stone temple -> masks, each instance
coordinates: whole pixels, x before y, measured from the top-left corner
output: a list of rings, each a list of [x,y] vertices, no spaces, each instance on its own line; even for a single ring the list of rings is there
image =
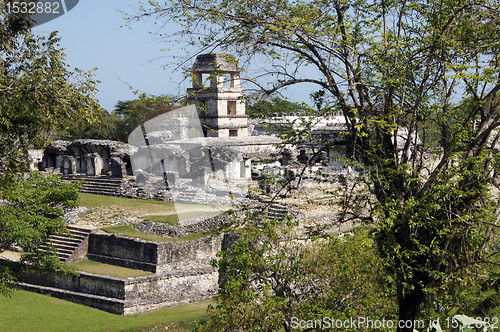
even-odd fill
[[[30,168],[56,172],[70,177],[87,176],[104,180],[112,178],[125,179],[130,183],[117,189],[113,193],[110,188],[106,193],[129,197],[156,198],[176,200],[176,193],[203,190],[207,192],[221,192],[220,183],[230,181],[246,181],[250,184],[266,173],[276,176],[283,174],[290,175],[297,174],[297,170],[307,164],[315,172],[317,168],[338,171],[346,170],[340,159],[342,155],[342,131],[345,127],[343,116],[334,113],[331,117],[321,119],[311,133],[316,141],[295,146],[276,147],[282,141],[263,125],[262,120],[248,119],[245,109],[245,89],[241,87],[240,76],[241,69],[233,55],[217,52],[198,55],[190,69],[194,83],[188,90],[188,106],[165,113],[137,128],[129,137],[129,144],[102,140],[79,140],[72,142],[57,141],[42,152],[32,151]],[[294,126],[302,115],[292,114],[279,114],[267,120],[271,127]],[[318,142],[325,137],[331,142],[338,142],[336,147],[325,149]],[[148,184],[148,190],[137,190],[133,188]],[[196,196],[192,193],[181,197],[188,202],[187,196]],[[162,191],[161,196],[153,191]],[[317,157],[309,161],[312,155]]]
[[[193,87],[188,90],[188,103],[196,105],[204,132],[204,136],[209,137],[243,137],[248,136],[247,116],[245,113],[245,98],[244,100],[245,89],[240,86],[240,69],[234,56],[224,53],[209,53],[199,55],[190,70],[193,74]],[[209,81],[209,85],[205,86],[206,81]]]
[[[337,150],[326,148],[317,139],[294,146],[276,146],[283,141],[256,120],[247,118],[245,111],[244,89],[240,85],[240,69],[233,55],[222,53],[209,53],[198,56],[191,69],[194,78],[193,87],[188,90],[188,106],[163,114],[146,122],[131,133],[128,143],[99,140],[56,141],[42,152],[32,151],[30,167],[62,174],[65,181],[84,178],[83,192],[136,198],[157,199],[182,203],[206,204],[217,207],[217,212],[233,204],[235,199],[247,198],[246,186],[258,186],[266,195],[280,188],[260,187],[258,180],[271,176],[277,179],[287,178],[289,185],[305,166],[309,169],[301,183],[301,187],[308,183],[312,190],[318,190],[320,185],[314,178],[316,171],[346,171],[338,157],[343,156]],[[198,240],[151,242],[69,225],[72,236],[53,236],[45,246],[54,246],[63,262],[74,262],[86,258],[103,263],[147,271],[154,275],[124,279],[81,272],[79,276],[56,274],[41,274],[29,270],[19,284],[22,288],[43,292],[118,314],[134,314],[164,307],[211,298],[218,290],[219,283],[223,278],[211,264],[217,253],[230,247],[236,239],[232,234],[222,234]],[[179,221],[176,226],[141,220],[129,224],[141,232],[174,237],[210,231],[222,224],[244,216],[244,209],[237,209],[234,215],[221,214],[184,219],[178,212]],[[326,138],[342,147],[342,116],[333,114],[330,118],[321,119],[311,133],[313,138]],[[310,217],[291,210],[285,204],[267,207],[270,217],[281,218],[289,212],[304,225],[315,223],[332,223],[332,213]],[[285,114],[270,118],[271,127],[294,126],[302,115]],[[260,208],[260,203],[247,200],[248,208]]]

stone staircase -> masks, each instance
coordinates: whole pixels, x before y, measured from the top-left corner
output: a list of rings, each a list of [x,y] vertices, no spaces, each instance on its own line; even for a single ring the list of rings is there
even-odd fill
[[[181,191],[175,200],[175,202],[189,204],[196,204],[196,203],[199,199],[196,191],[187,191],[183,190],[185,191]]]
[[[272,218],[283,219],[286,214],[291,214],[291,212],[286,206],[278,204],[272,204],[267,207],[267,209],[268,217]]]
[[[39,250],[46,250],[52,246],[56,249],[58,257],[62,263],[72,263],[83,259],[86,257],[88,245],[88,239],[91,229],[84,228],[68,225],[67,228],[71,234],[50,235],[46,242],[42,243],[39,247]]]
[[[94,194],[116,196],[117,190],[122,184],[123,180],[115,178],[103,176],[99,177],[85,176],[75,176],[68,175],[64,176],[60,176],[62,181],[67,181],[72,182],[78,180],[84,180],[81,192]]]

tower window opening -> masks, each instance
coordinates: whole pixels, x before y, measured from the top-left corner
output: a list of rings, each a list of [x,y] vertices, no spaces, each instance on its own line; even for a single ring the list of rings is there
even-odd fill
[[[227,106],[228,115],[236,115],[236,101],[228,101]]]
[[[211,74],[207,73],[202,73],[202,80],[201,85],[204,86],[211,86]]]
[[[232,80],[233,76],[234,75],[228,74],[224,74],[223,79],[224,79],[224,83],[223,86],[226,87],[234,87],[234,84]]]

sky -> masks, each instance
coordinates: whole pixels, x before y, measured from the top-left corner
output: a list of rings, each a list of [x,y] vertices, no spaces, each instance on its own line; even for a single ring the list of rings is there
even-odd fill
[[[97,85],[99,91],[96,96],[103,108],[111,112],[119,100],[125,101],[135,99],[134,90],[151,95],[168,94],[178,96],[185,94],[187,88],[191,86],[190,82],[184,80],[184,73],[180,70],[173,72],[172,67],[164,68],[164,64],[172,64],[175,56],[184,55],[184,52],[174,47],[166,51],[162,51],[167,45],[163,44],[150,31],[154,30],[154,21],[132,22],[131,28],[126,26],[125,15],[118,10],[130,13],[137,9],[139,5],[139,1],[115,0],[80,0],[78,4],[69,12],[51,21],[33,28],[33,34],[48,36],[53,31],[57,31],[66,54],[66,63],[72,67],[87,71],[97,67],[97,74],[94,78],[102,82]],[[297,102],[309,102],[309,90],[303,86],[294,90],[290,89],[284,92],[283,96]],[[247,69],[248,75],[252,73]]]

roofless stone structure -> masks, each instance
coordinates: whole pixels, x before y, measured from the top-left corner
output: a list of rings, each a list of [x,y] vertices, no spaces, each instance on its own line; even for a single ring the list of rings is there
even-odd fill
[[[188,90],[188,104],[194,104],[197,108],[205,137],[242,137],[248,135],[247,115],[245,113],[245,102],[244,97],[245,89],[240,86],[240,69],[234,56],[229,54],[216,52],[199,55],[190,70],[193,74],[193,87]]]

